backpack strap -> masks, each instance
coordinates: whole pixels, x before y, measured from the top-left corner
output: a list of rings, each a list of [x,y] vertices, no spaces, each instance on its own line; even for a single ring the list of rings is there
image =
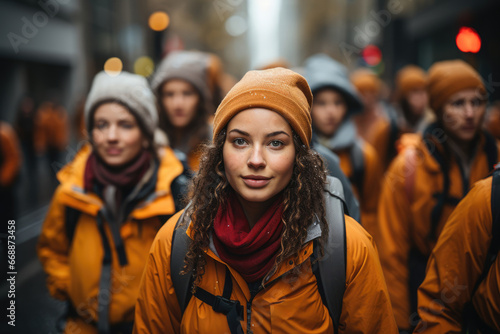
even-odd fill
[[[350,151],[350,155],[353,171],[353,173],[350,179],[351,183],[357,187],[359,198],[363,198],[364,171],[365,166],[364,159],[363,149],[359,140],[356,140],[352,146]]]
[[[326,218],[329,228],[328,240],[324,248],[324,255],[313,267],[313,271],[316,277],[318,286],[318,290],[322,298],[323,304],[327,307],[335,328],[337,334],[339,325],[346,279],[346,238],[344,214],[342,201],[343,195],[343,190],[342,185],[338,179],[328,176],[325,192],[325,202]],[[315,247],[313,257],[319,258],[318,247]]]
[[[189,244],[189,238],[186,233],[188,226],[188,220],[187,211],[191,204],[191,201],[186,207],[178,220],[172,237],[171,254],[170,258],[171,260],[170,266],[172,283],[177,297],[182,314],[183,314],[192,296],[191,288],[193,283],[192,276],[187,277],[180,274],[184,267],[184,260],[188,250]]]
[[[67,206],[65,208],[65,229],[68,242],[69,246],[71,246],[76,228],[77,223],[79,218],[81,214],[81,211],[77,209]]]
[[[487,156],[488,164],[488,169],[494,168],[498,168],[498,166],[497,162],[499,161],[497,144],[496,140],[489,132],[485,131],[483,131],[485,138],[485,142],[484,149]]]
[[[229,329],[231,334],[243,334],[241,323],[243,319],[244,309],[238,300],[232,300],[230,299],[232,291],[232,281],[229,269],[226,267],[225,281],[222,296],[217,296],[197,286],[194,296],[213,308],[214,311],[226,315]]]

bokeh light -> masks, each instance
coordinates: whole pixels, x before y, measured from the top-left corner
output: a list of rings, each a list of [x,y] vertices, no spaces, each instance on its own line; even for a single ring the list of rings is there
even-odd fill
[[[226,20],[225,24],[225,28],[228,34],[234,37],[241,35],[247,31],[247,24],[246,20],[242,17],[238,15],[234,15],[232,16]]]
[[[150,57],[144,56],[137,59],[134,64],[134,72],[139,75],[146,77],[148,77],[153,73],[154,69],[154,63],[153,61]]]
[[[152,13],[149,18],[149,26],[152,30],[157,31],[161,31],[165,30],[168,26],[170,20],[168,14],[162,11],[159,11]]]
[[[456,37],[456,44],[460,51],[465,52],[478,53],[481,47],[481,40],[479,36],[475,30],[471,28],[467,27],[462,27]]]
[[[104,65],[104,70],[108,75],[112,76],[116,76],[120,74],[123,68],[123,66],[122,62],[119,58],[115,57],[112,57],[107,60]]]

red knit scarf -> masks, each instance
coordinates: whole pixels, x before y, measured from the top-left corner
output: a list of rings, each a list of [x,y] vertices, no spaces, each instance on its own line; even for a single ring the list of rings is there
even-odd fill
[[[281,237],[283,228],[283,224],[281,220],[282,216],[283,207],[281,199],[276,200],[273,205],[269,208],[251,229],[244,213],[243,209],[236,196],[229,196],[227,205],[223,208],[219,207],[214,223],[214,234],[213,238],[214,244],[220,258],[229,265],[241,274],[246,281],[251,283],[263,278],[272,269],[276,257],[281,245]]]
[[[142,178],[150,166],[151,160],[151,153],[145,149],[134,159],[129,163],[123,166],[117,167],[112,167],[106,164],[97,156],[95,152],[92,152],[87,161],[84,176],[84,187],[86,191],[91,191],[96,182],[106,187],[110,185],[117,187],[116,200],[117,207],[120,206],[125,192],[133,188]]]

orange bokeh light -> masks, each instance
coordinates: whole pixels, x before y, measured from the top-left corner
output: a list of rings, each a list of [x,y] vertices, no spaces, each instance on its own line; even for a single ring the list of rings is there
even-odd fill
[[[152,30],[156,31],[160,31],[164,30],[168,27],[169,23],[169,17],[167,13],[161,11],[157,11],[157,12],[152,13],[149,18],[149,26]]]
[[[481,40],[479,36],[475,30],[471,28],[467,27],[462,27],[456,37],[456,44],[460,51],[465,52],[477,53],[481,47]]]

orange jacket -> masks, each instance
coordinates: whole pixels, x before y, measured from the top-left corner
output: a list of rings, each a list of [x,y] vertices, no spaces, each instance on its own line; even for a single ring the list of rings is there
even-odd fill
[[[229,333],[226,316],[216,312],[209,306],[193,296],[182,316],[172,283],[170,271],[170,257],[172,237],[180,212],[165,224],[158,234],[153,244],[146,266],[137,303],[134,333]],[[250,327],[254,333],[333,333],[333,323],[317,289],[316,279],[311,269],[310,259],[313,249],[312,241],[305,244],[297,263],[303,267],[302,275],[293,285],[285,276],[296,264],[287,260],[270,279],[268,288],[262,290],[251,300],[251,322]],[[376,251],[371,238],[357,222],[346,216],[346,246],[347,252],[346,285],[340,322],[340,333],[398,333]],[[209,248],[206,253],[207,263],[200,287],[217,295],[221,296],[225,281],[226,264]],[[247,283],[235,270],[229,267],[233,283],[232,300],[238,300],[245,308],[242,328],[247,332],[247,305],[250,299],[250,293]]]
[[[61,184],[56,191],[44,222],[38,245],[38,254],[47,275],[47,286],[52,296],[59,299],[69,299],[80,317],[75,321],[69,321],[65,332],[73,332],[77,327],[80,333],[97,333],[97,329],[88,323],[97,321],[98,296],[103,254],[102,239],[96,221],[96,217],[104,202],[96,194],[83,192],[85,164],[91,151],[86,145],[77,155],[71,163],[64,167],[58,175]],[[126,266],[120,267],[109,225],[105,223],[105,230],[111,245],[112,256],[111,301],[109,307],[109,320],[111,324],[132,321],[134,316],[134,307],[138,294],[140,281],[150,247],[157,232],[164,222],[159,220],[159,216],[175,214],[174,201],[170,191],[171,182],[184,170],[170,148],[166,151],[160,163],[155,191],[147,201],[139,203],[131,213],[126,222],[122,224],[120,231],[128,261]],[[71,244],[69,243],[65,229],[65,207],[74,208],[82,212],[79,217]]]
[[[0,122],[0,152],[2,161],[0,167],[0,186],[5,187],[11,186],[18,174],[21,167],[21,155],[17,137],[11,126],[8,123]]]
[[[60,151],[65,149],[69,139],[69,130],[68,117],[65,109],[61,106],[55,106],[51,103],[48,102],[41,105],[37,112],[36,121],[35,142],[35,146],[38,152],[40,153],[44,151],[48,148],[54,148]]]
[[[395,158],[386,173],[379,204],[378,215],[378,221],[379,231],[376,240],[386,281],[390,283],[388,287],[397,323],[400,329],[406,329],[416,325],[410,318],[409,268],[408,264],[410,249],[415,248],[424,256],[428,257],[436,243],[428,238],[431,228],[431,213],[438,200],[433,196],[443,191],[443,176],[438,163],[429,151],[420,136],[415,134],[406,134],[400,139],[404,142],[417,142],[415,146],[410,145]],[[449,171],[449,196],[459,199],[465,196],[464,189],[470,189],[471,185],[475,182],[487,176],[490,170],[486,154],[483,148],[485,141],[482,136],[477,151],[471,164],[470,174],[468,184],[463,184],[460,167],[455,158],[450,162]],[[448,203],[444,205],[437,227],[435,235],[439,236],[444,224],[456,205]],[[436,146],[438,150],[442,151],[444,147]],[[412,164],[410,157],[416,157]],[[500,157],[500,149],[496,146]]]
[[[496,258],[486,277],[481,283],[473,296],[470,295],[483,270],[487,254],[492,238],[492,223],[491,200],[492,176],[476,183],[467,196],[462,200],[448,220],[430,257],[427,268],[426,277],[418,292],[419,304],[418,310],[422,321],[416,329],[414,333],[461,333],[462,313],[465,304],[471,300],[476,311],[483,321],[490,327],[500,333],[500,257]]]
[[[353,191],[359,199],[361,212],[361,222],[364,228],[375,238],[375,234],[378,232],[377,225],[377,208],[380,192],[382,173],[381,166],[377,158],[377,154],[372,146],[366,142],[362,142],[363,159],[364,163],[363,188],[361,193],[354,182],[351,181]],[[335,153],[339,156],[341,169],[347,177],[352,180],[353,176],[353,164],[349,150],[336,150]]]

